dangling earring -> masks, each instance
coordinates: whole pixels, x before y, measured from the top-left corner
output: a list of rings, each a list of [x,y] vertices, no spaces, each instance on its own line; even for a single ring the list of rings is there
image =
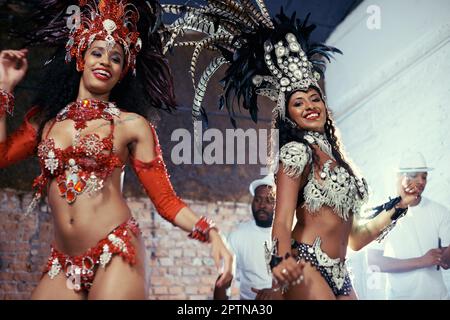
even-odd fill
[[[285,117],[285,121],[293,128],[296,128],[297,126],[297,124],[293,121],[287,117]]]
[[[331,132],[330,122],[330,118],[329,120],[328,116],[324,126],[324,134],[326,138],[327,136],[327,132]]]
[[[281,119],[285,121],[291,128],[296,128],[297,126],[298,128],[297,123],[296,123],[289,118],[287,112],[285,111],[283,115],[282,117],[281,115]]]

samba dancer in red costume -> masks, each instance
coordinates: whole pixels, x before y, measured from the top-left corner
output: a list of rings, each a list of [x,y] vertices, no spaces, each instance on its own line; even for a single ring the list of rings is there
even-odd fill
[[[39,95],[37,103],[27,114],[21,127],[11,135],[6,135],[6,116],[13,113],[14,103],[13,90],[27,72],[27,50],[5,50],[0,53],[0,167],[5,167],[37,153],[42,173],[33,181],[36,192],[29,213],[46,193],[53,217],[55,237],[50,256],[42,278],[32,294],[32,299],[143,299],[147,297],[145,274],[145,248],[139,229],[121,193],[121,177],[125,164],[129,161],[148,195],[163,218],[189,232],[189,237],[212,244],[212,255],[218,267],[223,259],[224,269],[220,282],[227,282],[231,277],[232,257],[224,245],[212,221],[204,217],[198,218],[175,193],[169,180],[154,127],[144,116],[153,107],[171,111],[175,105],[170,71],[162,55],[162,47],[159,36],[159,4],[154,1],[136,1],[104,0],[65,1],[45,0],[38,3],[39,13],[32,18],[36,29],[27,39],[33,44],[60,45],[54,57],[46,67],[45,87]],[[69,4],[81,7],[81,21],[68,30],[66,13]]]

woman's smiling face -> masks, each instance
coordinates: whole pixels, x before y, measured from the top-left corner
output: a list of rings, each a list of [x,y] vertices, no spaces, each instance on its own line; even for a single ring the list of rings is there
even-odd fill
[[[324,132],[324,128],[327,118],[326,106],[320,94],[317,89],[311,87],[306,91],[296,91],[291,96],[288,103],[288,112],[290,119],[296,123],[302,129],[310,131]]]
[[[96,94],[104,94],[110,92],[118,82],[120,79],[124,63],[124,52],[121,46],[117,44],[110,50],[108,50],[106,41],[96,40],[86,52],[84,58],[84,67],[82,79],[86,88],[89,91]]]

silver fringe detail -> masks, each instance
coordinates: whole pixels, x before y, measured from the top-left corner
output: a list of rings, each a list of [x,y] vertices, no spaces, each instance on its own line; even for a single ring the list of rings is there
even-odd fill
[[[315,144],[325,153],[331,158],[335,161],[335,159],[332,153],[332,147],[325,135],[321,133],[312,131],[310,131],[305,134],[304,139],[311,144]]]
[[[352,176],[342,167],[336,166],[332,171],[330,167],[332,160],[327,160],[320,174],[321,181],[317,180],[314,175],[314,168],[310,173],[307,183],[304,190],[305,206],[312,212],[317,212],[322,206],[326,205],[332,207],[337,214],[347,222],[351,211],[355,214],[359,214],[362,205],[367,201],[368,197],[367,185],[364,179],[360,180]],[[363,197],[359,197],[357,190],[360,191]]]
[[[384,240],[384,239],[389,233],[396,225],[397,221],[401,218],[406,215],[407,211],[406,211],[400,215],[397,219],[391,221],[391,223],[384,228],[383,229],[380,234],[376,239],[379,243]]]
[[[37,193],[36,193],[33,198],[31,202],[27,208],[26,213],[25,211],[25,216],[29,216],[35,209],[38,205],[41,199],[41,195]]]
[[[285,118],[285,110],[286,110],[285,106],[286,102],[286,98],[284,92],[280,92],[278,95],[277,104],[276,108],[281,119],[284,120]]]
[[[283,164],[283,172],[287,175],[292,178],[298,178],[303,172],[307,164],[311,162],[311,150],[305,144],[293,141],[286,144],[281,148],[280,153],[280,160]]]
[[[336,286],[339,290],[343,287],[347,273],[345,262],[338,258],[333,259],[329,257],[326,253],[322,251],[321,246],[321,238],[317,237],[314,242],[312,246],[318,262],[319,266],[324,267],[332,278]]]
[[[271,270],[270,263],[273,255],[278,256],[278,240],[277,238],[273,238],[272,243],[271,241],[270,248],[268,241],[265,241],[264,244],[265,258],[268,274],[271,274]]]

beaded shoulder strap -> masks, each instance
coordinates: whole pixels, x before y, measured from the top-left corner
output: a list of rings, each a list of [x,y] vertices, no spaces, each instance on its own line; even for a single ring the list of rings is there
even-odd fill
[[[300,176],[306,167],[311,161],[312,156],[310,147],[302,143],[293,141],[286,144],[281,148],[280,153],[280,160],[283,164],[283,172],[287,175],[292,178],[296,178]]]

